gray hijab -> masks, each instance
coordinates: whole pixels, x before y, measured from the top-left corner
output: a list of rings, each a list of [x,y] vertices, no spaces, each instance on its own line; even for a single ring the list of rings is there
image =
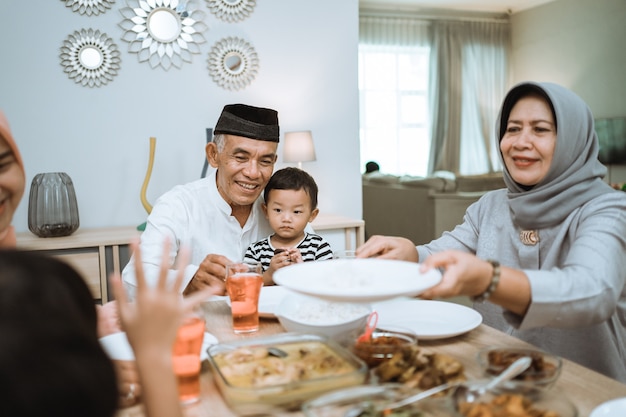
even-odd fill
[[[584,101],[571,91],[557,84],[545,83],[523,82],[515,86],[506,94],[497,122],[498,141],[502,138],[512,108],[519,99],[532,93],[538,93],[546,99],[553,109],[557,131],[555,151],[552,162],[546,177],[529,190],[514,181],[506,168],[501,154],[504,180],[508,190],[509,204],[515,224],[526,230],[539,229],[554,226],[562,222],[571,212],[599,195],[615,191],[602,180],[608,170],[598,160],[599,143],[595,132],[593,115]]]

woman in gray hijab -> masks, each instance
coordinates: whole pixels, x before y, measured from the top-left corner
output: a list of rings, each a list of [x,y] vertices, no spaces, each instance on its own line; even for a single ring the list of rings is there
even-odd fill
[[[599,147],[591,111],[581,98],[569,90],[556,84],[525,82],[513,87],[505,97],[497,123],[497,132],[506,188],[486,193],[480,200],[468,208],[462,224],[426,245],[416,246],[405,238],[374,236],[356,251],[358,257],[378,256],[385,258],[423,262],[422,269],[443,268],[444,274],[440,283],[422,294],[423,298],[448,297],[464,295],[474,298],[474,306],[483,316],[485,323],[546,350],[626,383],[626,193],[614,190],[602,180],[607,170],[598,160]]]

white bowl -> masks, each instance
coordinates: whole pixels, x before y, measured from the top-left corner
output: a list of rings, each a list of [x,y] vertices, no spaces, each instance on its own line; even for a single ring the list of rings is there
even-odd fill
[[[116,360],[134,361],[135,359],[133,350],[127,339],[126,333],[122,332],[118,332],[103,337],[99,339],[101,344],[105,351],[111,359]]]
[[[349,303],[328,301],[304,295],[294,293],[284,297],[278,306],[276,314],[282,326],[289,332],[305,333],[322,335],[341,343],[351,341],[364,331],[368,317],[372,310],[371,305],[360,303]]]

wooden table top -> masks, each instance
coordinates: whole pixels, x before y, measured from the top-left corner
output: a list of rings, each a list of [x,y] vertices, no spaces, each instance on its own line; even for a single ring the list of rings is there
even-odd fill
[[[581,417],[588,416],[595,407],[604,402],[617,398],[626,397],[626,385],[568,360],[564,360],[561,375],[556,385],[577,407]],[[419,345],[432,350],[450,355],[463,363],[468,379],[481,377],[482,373],[476,361],[477,351],[486,346],[497,346],[520,347],[529,346],[527,343],[483,324],[471,331],[462,335],[444,339],[419,341]],[[232,332],[230,309],[226,302],[220,300],[207,302],[203,304],[207,325],[207,331],[216,336],[220,342],[262,337],[284,332],[278,320],[261,318],[260,331],[252,335],[237,335]],[[202,367],[201,380],[202,401],[185,408],[185,417],[219,416],[224,417],[238,416],[225,403],[213,380],[212,373],[206,360]],[[130,408],[119,410],[117,417],[144,417],[142,407],[138,405]],[[299,417],[304,414],[297,412],[286,412],[281,414],[274,413],[271,415],[287,417]]]

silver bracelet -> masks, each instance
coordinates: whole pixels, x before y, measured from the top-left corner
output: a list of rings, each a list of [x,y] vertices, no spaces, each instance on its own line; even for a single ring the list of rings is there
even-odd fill
[[[492,276],[490,284],[487,288],[483,293],[476,296],[471,297],[472,302],[483,302],[489,298],[496,289],[499,283],[500,279],[500,263],[495,260],[486,260],[491,264],[493,268]]]

